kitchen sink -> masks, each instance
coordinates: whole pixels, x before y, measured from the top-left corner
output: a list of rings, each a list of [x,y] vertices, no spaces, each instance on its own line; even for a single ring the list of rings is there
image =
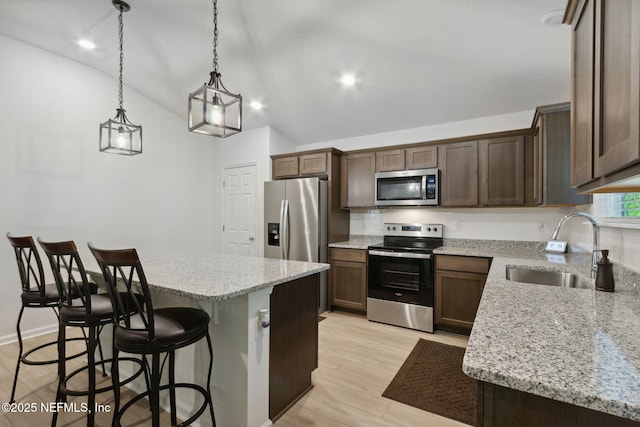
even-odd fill
[[[576,288],[589,289],[590,285],[576,275],[568,272],[543,270],[532,268],[511,266],[507,266],[506,271],[506,280],[535,284]]]

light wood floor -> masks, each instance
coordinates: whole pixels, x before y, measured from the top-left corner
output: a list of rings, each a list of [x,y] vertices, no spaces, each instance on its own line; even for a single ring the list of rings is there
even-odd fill
[[[323,313],[327,318],[319,323],[319,367],[313,373],[313,389],[299,401],[281,418],[275,423],[275,427],[330,426],[380,426],[443,427],[466,426],[461,423],[382,397],[384,391],[415,345],[419,338],[465,347],[467,343],[467,337],[454,334],[441,333],[431,334],[367,321],[365,317],[341,312]]]
[[[331,313],[325,313],[326,319],[319,324],[319,367],[313,374],[314,387],[283,416],[275,423],[275,427],[332,426],[411,426],[453,427],[466,425],[381,397],[382,393],[420,338],[466,347],[467,337],[444,333],[429,334],[367,321],[364,316],[335,311]],[[0,427],[47,426],[51,424],[51,413],[39,411],[40,402],[54,401],[57,382],[55,365],[31,366],[22,365],[17,388],[16,401],[24,403],[36,403],[39,409],[33,413],[7,413],[0,410]],[[9,401],[18,349],[17,343],[0,346],[0,403]],[[140,404],[127,413],[126,425],[149,425],[148,405]],[[85,414],[66,412],[59,415],[58,426],[86,426]],[[111,413],[96,414],[96,427],[111,426]],[[26,340],[28,348],[55,338],[54,333]],[[108,392],[98,396],[98,402],[107,405],[112,405],[112,394]],[[55,347],[50,347],[44,358],[55,354]],[[162,425],[171,425],[165,412]],[[87,398],[71,398],[70,401],[83,402]],[[81,358],[71,362],[78,366],[83,362]],[[78,382],[87,381],[79,376]],[[123,393],[123,400],[128,399],[127,395]]]

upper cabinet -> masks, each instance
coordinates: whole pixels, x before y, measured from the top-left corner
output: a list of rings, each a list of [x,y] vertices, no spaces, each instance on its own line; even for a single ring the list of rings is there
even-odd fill
[[[377,151],[375,154],[376,168],[376,172],[398,171],[405,169],[405,150],[401,149],[393,149],[395,150]]]
[[[636,0],[570,0],[564,20],[572,26],[573,73],[572,78],[572,99],[574,107],[572,115],[572,146],[571,161],[572,183],[584,191],[603,190],[621,180],[640,174],[640,51],[640,3]]]
[[[443,206],[473,206],[478,205],[478,158],[477,141],[467,141],[463,142],[443,145],[438,146],[438,162],[440,169],[440,204]]]
[[[478,142],[479,156],[479,203],[484,206],[524,206],[525,200],[524,168],[525,164],[524,151],[524,135],[481,140]]]
[[[560,205],[578,205],[591,203],[591,196],[586,194],[578,194],[575,188],[571,188],[570,171],[567,167],[570,162],[570,157],[571,148],[570,144],[571,136],[570,103],[562,103],[537,108],[534,119],[533,154],[533,204],[549,206]]]
[[[438,156],[437,145],[430,145],[426,146],[422,146],[407,148],[405,149],[406,165],[406,169],[411,170],[417,169],[434,168],[438,167]]]
[[[369,207],[373,207],[375,203],[375,190],[376,152],[368,151],[370,152],[359,152],[349,153],[342,156],[341,166],[342,176],[342,208]]]

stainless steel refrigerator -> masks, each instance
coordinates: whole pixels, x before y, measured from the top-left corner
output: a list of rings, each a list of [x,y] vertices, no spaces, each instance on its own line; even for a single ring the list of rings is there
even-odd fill
[[[327,182],[316,178],[302,178],[264,182],[264,229],[267,234],[264,247],[264,256],[270,258],[316,262],[327,262]],[[320,273],[319,311],[325,311],[327,307],[327,271]]]

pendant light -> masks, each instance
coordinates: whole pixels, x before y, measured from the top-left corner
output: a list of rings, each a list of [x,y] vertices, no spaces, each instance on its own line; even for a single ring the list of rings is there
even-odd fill
[[[119,106],[116,110],[116,114],[114,118],[108,120],[100,125],[100,151],[103,152],[130,156],[142,153],[142,126],[133,124],[127,117],[123,105],[123,13],[130,11],[130,6],[125,1],[119,0],[112,0],[112,4],[119,12],[119,25],[118,29],[119,37],[119,90],[118,94]]]
[[[190,131],[224,138],[241,132],[242,118],[242,96],[238,94],[232,94],[222,85],[221,76],[218,70],[218,60],[217,47],[218,43],[217,6],[217,0],[213,0],[213,20],[214,28],[213,51],[213,70],[210,74],[210,81],[189,95],[188,108],[188,125]]]

